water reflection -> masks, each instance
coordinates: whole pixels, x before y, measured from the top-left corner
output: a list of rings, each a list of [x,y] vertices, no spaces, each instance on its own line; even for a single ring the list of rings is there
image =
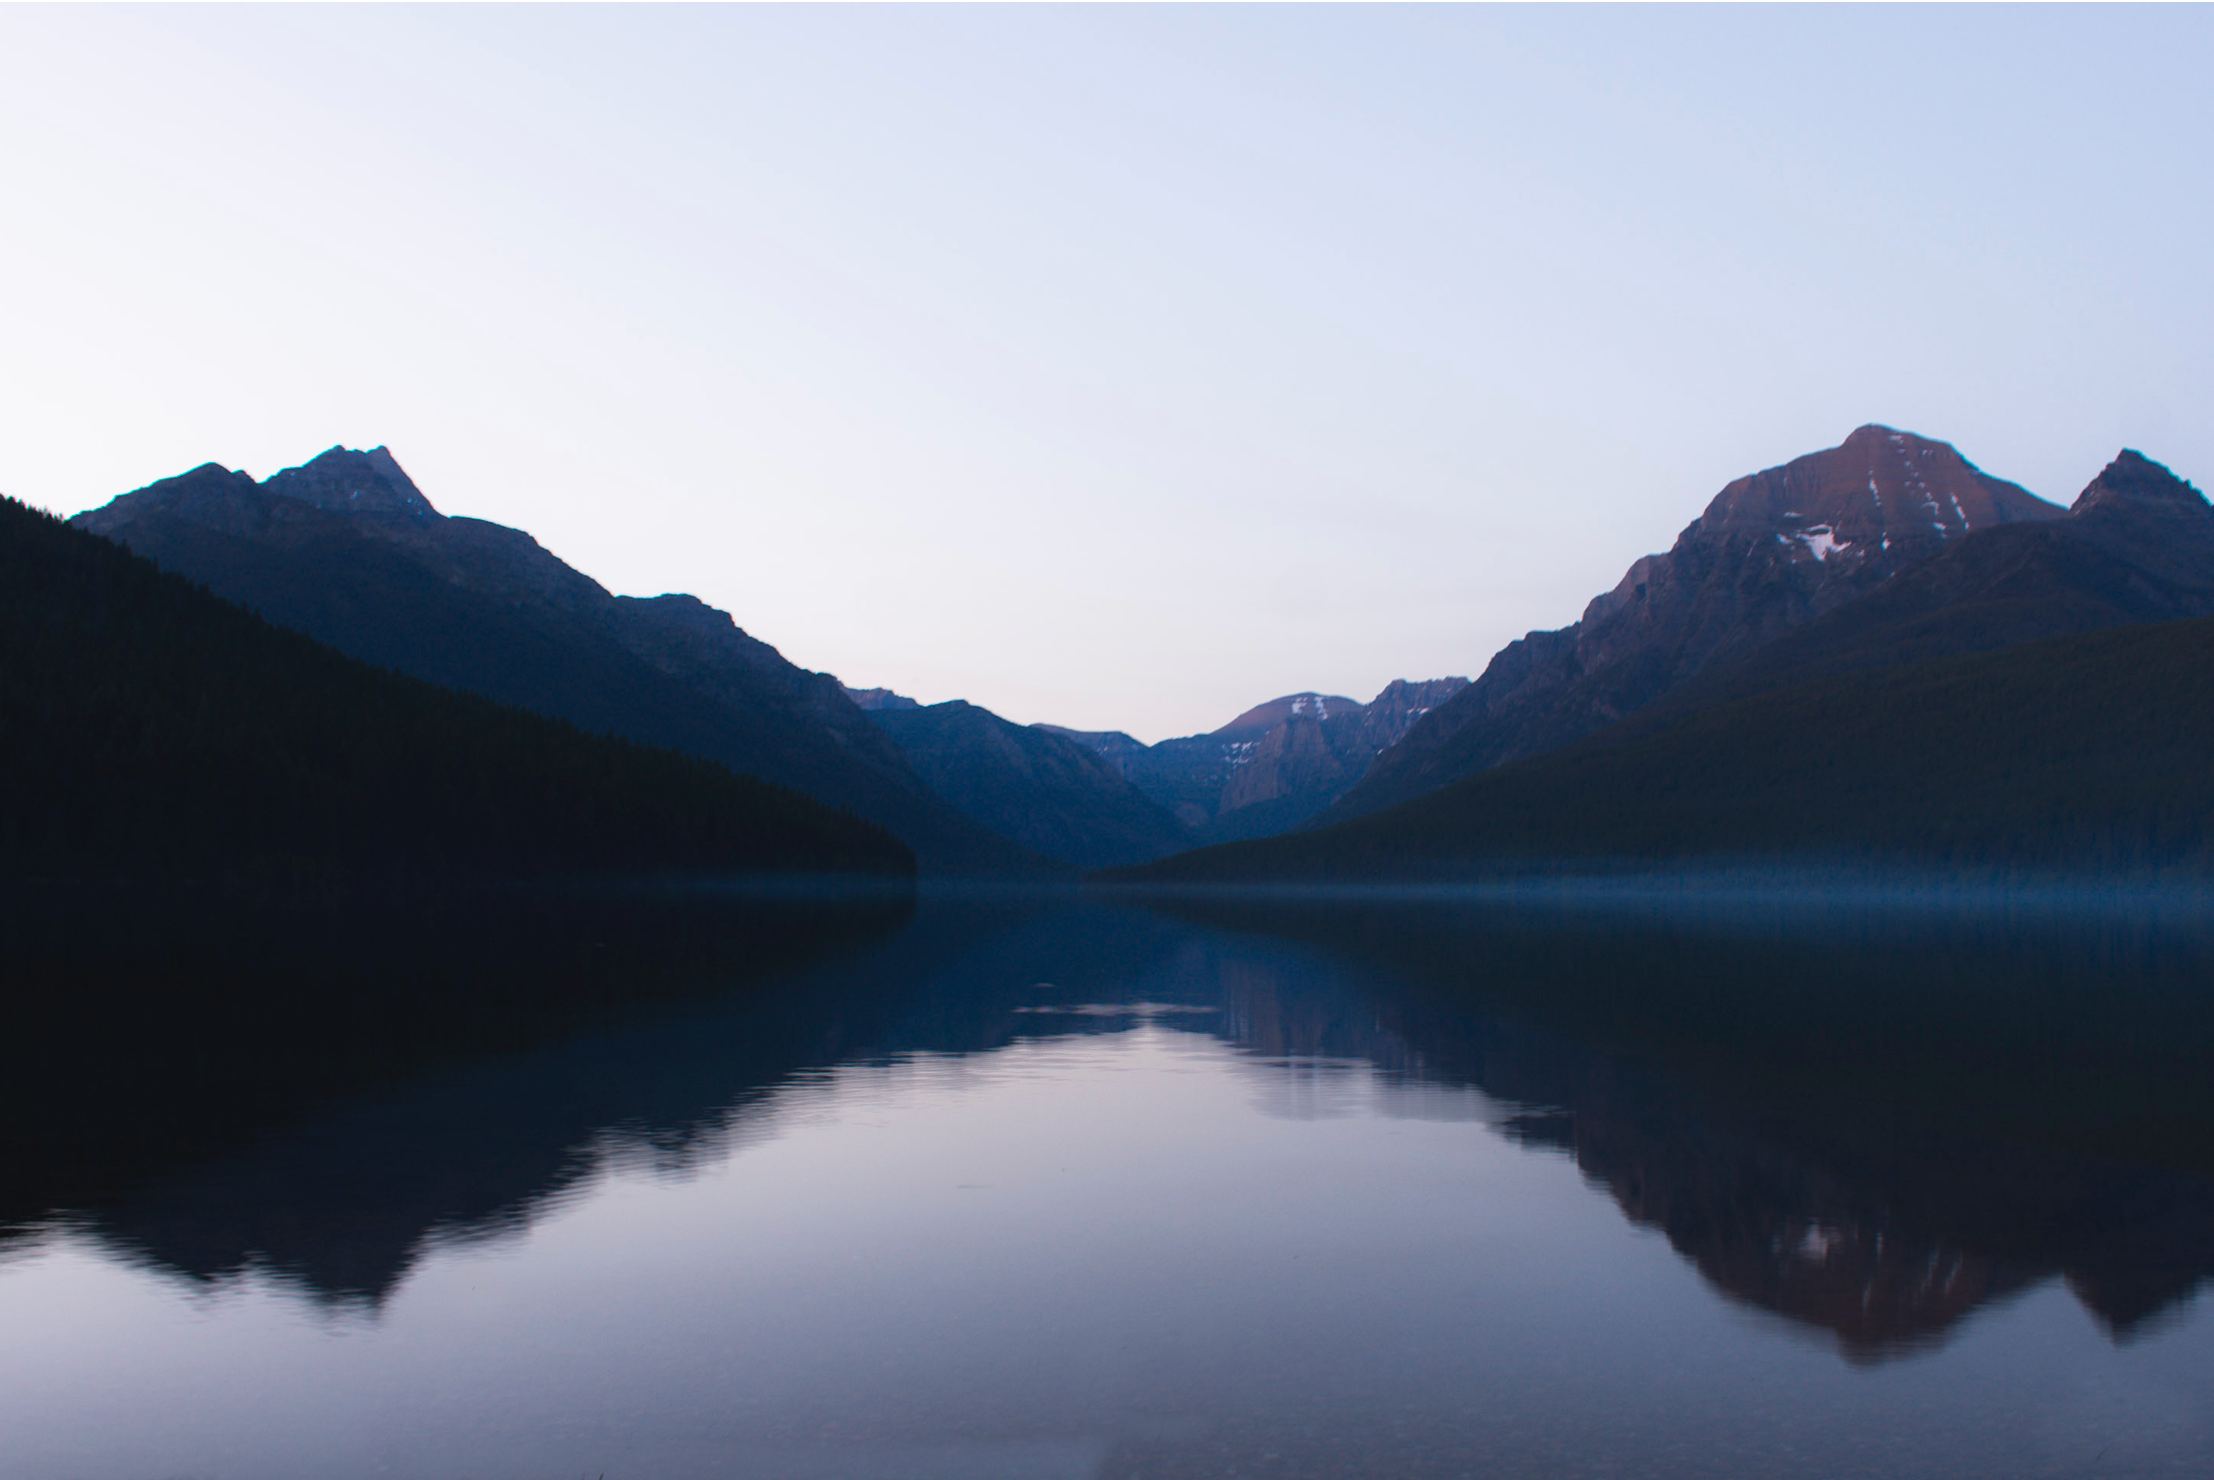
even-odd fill
[[[217,891],[91,894],[64,891],[0,896],[11,961],[10,1033],[0,1040],[0,1255],[60,1225],[89,1234],[120,1255],[213,1286],[256,1270],[330,1303],[375,1303],[431,1243],[498,1236],[589,1176],[617,1146],[681,1160],[722,1137],[734,1097],[802,1065],[836,1060],[848,1039],[870,1037],[886,994],[852,989],[827,1011],[790,996],[788,985],[811,970],[864,955],[910,919],[913,900],[896,895],[795,899],[731,891],[340,892],[241,897]]]
[[[1511,1110],[1498,1124],[1521,1144],[1563,1152],[1637,1224],[1657,1229],[1724,1295],[1833,1335],[1844,1353],[1863,1362],[1929,1348],[1977,1309],[2057,1276],[2118,1341],[2147,1332],[2181,1308],[2214,1270],[2214,1097],[2202,1063],[2214,1030],[2214,938],[2203,921],[2118,912],[2024,915],[1972,899],[1944,909],[1775,901],[1687,916],[1656,903],[1440,903],[1341,906],[1252,900],[1170,901],[1180,915],[1326,950],[1356,987],[1338,1012],[1253,965],[1223,975],[1239,1036],[1278,1063],[1365,1060],[1409,1081],[1472,1086]]]
[[[160,924],[87,952],[48,919],[48,966],[77,983],[69,1015],[43,995],[48,1026],[138,1011],[119,1078],[74,1060],[10,1072],[15,1115],[7,1194],[19,1243],[64,1226],[119,1256],[211,1288],[255,1273],[331,1305],[372,1312],[438,1251],[513,1235],[620,1171],[682,1179],[804,1122],[813,1103],[849,1103],[873,1075],[955,1075],[967,1057],[1108,1034],[1204,1035],[1236,1050],[1263,1113],[1296,1122],[1364,1116],[1482,1126],[1538,1154],[1565,1156],[1636,1225],[1656,1230],[1717,1292],[1826,1338],[1859,1363],[1932,1349],[1977,1311],[2056,1278],[2120,1341],[2158,1327],[2214,1273],[2214,1195],[2209,1182],[2207,936],[2174,923],[1994,918],[1987,913],[1683,916],[1651,911],[1182,903],[1162,912],[1052,896],[928,901],[919,913],[847,905],[812,917],[663,900],[387,910],[369,932],[347,911]],[[215,980],[237,1010],[209,1018],[156,1009],[186,985]],[[500,1012],[472,1014],[453,1004],[491,978]]]

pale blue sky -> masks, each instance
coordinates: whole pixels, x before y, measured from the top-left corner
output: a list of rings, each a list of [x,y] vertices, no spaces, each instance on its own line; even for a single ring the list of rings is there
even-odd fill
[[[519,526],[618,592],[695,591],[806,666],[1035,720],[1161,736],[1213,727],[1253,702],[1308,686],[1366,698],[1390,678],[1473,672],[1523,630],[1567,623],[1637,555],[1663,548],[1724,482],[1883,421],[1949,440],[1986,469],[2065,502],[2125,443],[2214,483],[2214,14],[2203,8],[587,8],[32,8],[0,7],[0,490],[66,513],[209,459],[264,475],[334,444],[391,446],[439,508]]]

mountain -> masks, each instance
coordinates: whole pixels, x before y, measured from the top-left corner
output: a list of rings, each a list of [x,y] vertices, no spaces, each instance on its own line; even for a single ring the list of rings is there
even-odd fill
[[[729,616],[689,596],[615,597],[514,529],[437,512],[385,448],[363,452],[336,448],[262,482],[212,464],[133,492],[71,521],[89,532],[106,535],[268,618],[368,662],[604,732],[709,759],[853,811],[902,837],[931,872],[1033,874],[1049,865],[979,826],[931,791],[895,747],[828,675],[802,670],[738,628]]]
[[[701,760],[577,730],[568,724],[375,668],[266,621],[99,537],[0,499],[0,767],[12,781],[0,794],[0,875],[155,879],[335,875],[495,877],[649,872],[826,872],[912,876],[913,854],[884,830],[795,793]]]
[[[1826,613],[1849,605],[1977,531],[2059,518],[2063,511],[2008,482],[1985,475],[1946,444],[1872,424],[1858,429],[1839,446],[1738,480],[1723,489],[1666,553],[1642,558],[1568,628],[1531,633],[1497,653],[1478,680],[1418,720],[1320,820],[1326,824],[1374,813],[1495,765],[1560,748],[1628,716],[1697,674],[1741,659]]]
[[[2094,875],[2214,869],[2214,616],[2127,626],[2015,645],[1995,651],[1850,672],[1718,705],[1621,744],[1604,738],[1486,771],[1404,805],[1313,832],[1211,848],[1123,873],[1145,882],[1433,879],[1691,860],[1796,865],[1871,864]]]
[[[1368,703],[1310,692],[1282,696],[1249,709],[1215,731],[1145,746],[1123,732],[1080,732],[1049,726],[1035,727],[1090,748],[1186,825],[1200,844],[1273,834],[1298,825],[1337,799],[1422,716],[1466,686],[1466,678],[1450,677],[1420,682],[1396,680]]]
[[[979,707],[959,700],[927,706],[883,707],[870,713],[934,790],[983,825],[1044,856],[1088,870],[1151,860],[1192,846],[1189,830],[1092,750],[1041,728],[1019,726]]]
[[[2126,449],[2087,486],[2064,518],[1991,528],[1950,544],[1941,554],[1898,575],[1864,598],[1819,617],[1735,664],[1713,667],[1667,694],[1608,735],[1628,739],[1702,708],[1825,676],[1903,662],[1996,649],[2021,642],[2129,624],[2214,614],[2214,510],[2196,489],[2159,464]]]

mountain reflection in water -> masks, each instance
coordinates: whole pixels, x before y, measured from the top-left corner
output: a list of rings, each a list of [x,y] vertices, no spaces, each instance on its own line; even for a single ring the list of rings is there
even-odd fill
[[[1362,1058],[1408,1080],[1471,1085],[1518,1109],[1501,1128],[1523,1144],[1567,1152],[1634,1222],[1656,1228],[1720,1291],[1830,1333],[1859,1361],[1915,1351],[1981,1306],[2058,1275],[2117,1340],[2143,1331],[2187,1300],[2214,1269],[2214,1081],[2203,1065],[2214,1036],[2214,920],[2103,909],[2087,913],[1969,896],[1915,902],[1788,898],[1688,909],[1680,898],[1581,900],[1571,896],[1516,901],[1170,900],[1179,914],[1269,939],[1309,941],[1340,960],[1368,1010],[1335,1025],[1256,980],[1232,1032],[1264,1053]]]
[[[387,912],[372,938],[321,917],[281,930],[265,915],[185,927],[190,959],[82,932],[52,936],[47,985],[17,1008],[54,1034],[221,980],[244,1011],[154,1014],[159,1033],[122,1056],[143,1083],[118,1088],[75,1055],[35,1073],[15,1038],[6,1210],[19,1254],[65,1238],[210,1291],[254,1278],[369,1323],[442,1251],[518,1238],[622,1173],[693,1178],[807,1125],[823,1104],[885,1103],[917,1075],[957,1093],[964,1067],[1026,1064],[1025,1051],[1126,1035],[1227,1045],[1268,1117],[1463,1122],[1542,1156],[1563,1156],[1635,1226],[1656,1230],[1716,1293],[1831,1344],[1856,1367],[1937,1350],[1984,1310],[2058,1279],[2114,1342],[2128,1343],[2179,1320],[2214,1267],[2214,1102],[2202,1069],[2214,935],[2196,916],[1757,903],[1733,910],[1532,902],[1233,900],[983,894],[827,908],[807,920],[776,910],[659,902]],[[1205,1129],[1131,1122],[1135,1153],[1170,1166]],[[475,1018],[457,1004],[490,977],[507,1008]],[[117,1093],[147,1129],[98,1104]],[[285,982],[324,1005],[285,1007]]]

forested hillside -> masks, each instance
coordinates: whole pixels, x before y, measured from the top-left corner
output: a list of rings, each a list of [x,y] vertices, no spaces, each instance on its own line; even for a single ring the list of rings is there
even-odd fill
[[[565,874],[799,872],[911,875],[912,854],[884,830],[791,792],[706,762],[606,736],[363,664],[220,599],[116,545],[10,500],[0,500],[0,761],[10,781],[0,796],[0,875],[164,878],[277,874],[540,877]]]

